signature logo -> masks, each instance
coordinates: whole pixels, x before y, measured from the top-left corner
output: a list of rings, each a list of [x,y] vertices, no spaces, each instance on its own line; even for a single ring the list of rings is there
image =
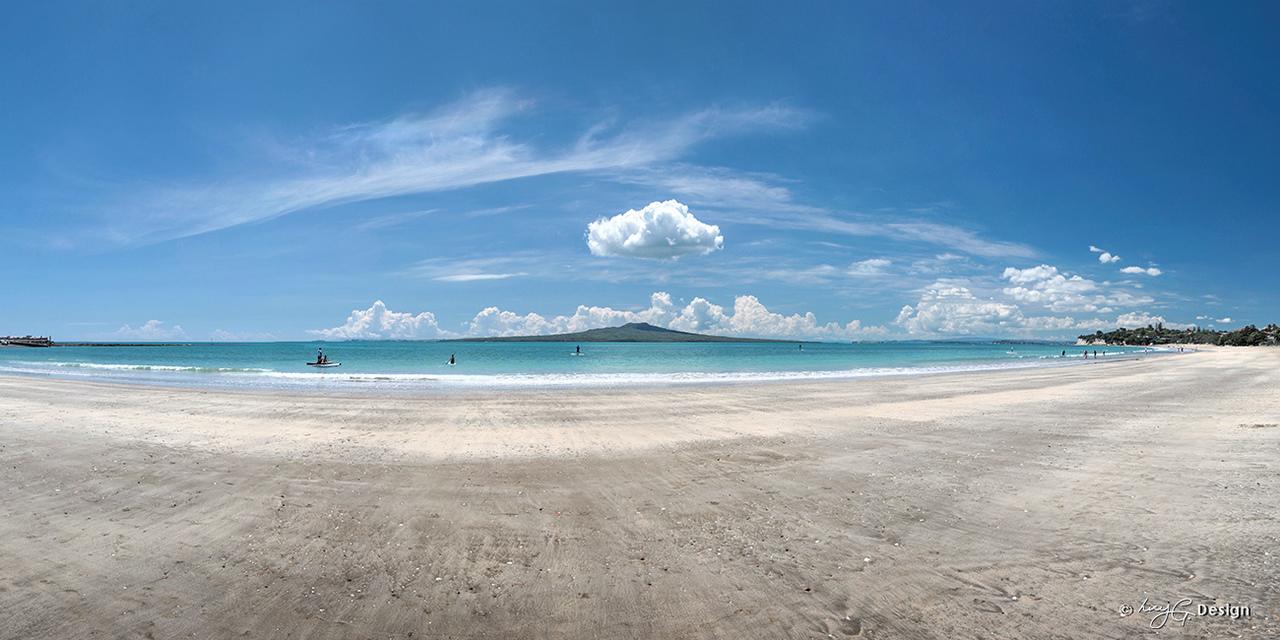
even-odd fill
[[[1122,605],[1119,610],[1121,617],[1127,617],[1136,615],[1151,616],[1149,624],[1151,629],[1162,629],[1172,621],[1184,627],[1190,617],[1216,617],[1238,620],[1250,617],[1252,613],[1250,605],[1230,604],[1200,604],[1193,606],[1192,598],[1183,598],[1175,602],[1161,603],[1154,603],[1145,597],[1137,608],[1127,603]]]
[[[1145,597],[1136,609],[1131,605],[1125,604],[1120,607],[1120,613],[1122,617],[1126,617],[1137,614],[1152,615],[1149,625],[1151,629],[1162,629],[1172,620],[1180,626],[1185,626],[1186,622],[1194,613],[1191,609],[1192,601],[1189,597],[1170,603],[1152,603]]]

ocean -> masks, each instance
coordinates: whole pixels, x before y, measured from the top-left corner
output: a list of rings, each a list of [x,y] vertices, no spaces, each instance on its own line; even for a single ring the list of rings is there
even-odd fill
[[[572,355],[576,345],[568,343],[483,343],[416,341],[194,343],[175,346],[0,348],[0,374],[114,381],[159,385],[276,389],[326,389],[390,391],[487,387],[523,387],[656,385],[871,377],[1032,367],[1067,366],[1095,361],[1083,358],[1084,348],[1072,345],[972,342],[803,343],[803,348],[789,343],[583,343],[581,356]],[[1136,347],[1107,347],[1105,359],[1157,352],[1151,349]],[[308,366],[321,347],[332,361],[342,365],[322,370]],[[457,365],[446,364],[453,354]]]

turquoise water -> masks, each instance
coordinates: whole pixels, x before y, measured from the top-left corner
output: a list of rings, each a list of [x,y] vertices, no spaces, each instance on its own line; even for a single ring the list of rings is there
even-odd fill
[[[841,378],[1083,364],[1083,346],[978,342],[805,343],[802,350],[794,343],[583,343],[581,357],[572,355],[574,343],[450,343],[419,341],[352,342],[196,343],[180,346],[0,348],[0,373],[169,385],[268,388],[417,389],[468,386],[600,386]],[[323,370],[309,367],[318,347],[323,347],[331,362],[340,362],[342,366]],[[1107,347],[1105,359],[1152,351],[1144,348]],[[451,354],[456,355],[456,366],[446,364]]]

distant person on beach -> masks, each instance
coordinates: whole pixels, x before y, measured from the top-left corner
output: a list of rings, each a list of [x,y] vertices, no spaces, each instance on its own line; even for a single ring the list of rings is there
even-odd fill
[[[1066,353],[1064,349],[1061,354],[1061,357],[1066,357]]]
[[[1098,357],[1098,353],[1097,350],[1093,350],[1093,355],[1095,359]]]

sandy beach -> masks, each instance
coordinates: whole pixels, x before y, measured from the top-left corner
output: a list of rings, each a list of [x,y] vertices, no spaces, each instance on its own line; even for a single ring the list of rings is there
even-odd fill
[[[1047,369],[828,382],[631,389],[461,392],[414,397],[324,396],[154,388],[34,378],[0,378],[0,638],[994,638],[1280,638],[1280,349],[1230,349]],[[1158,631],[1148,608],[1185,599],[1196,605],[1250,605],[1249,617],[1174,616]]]

